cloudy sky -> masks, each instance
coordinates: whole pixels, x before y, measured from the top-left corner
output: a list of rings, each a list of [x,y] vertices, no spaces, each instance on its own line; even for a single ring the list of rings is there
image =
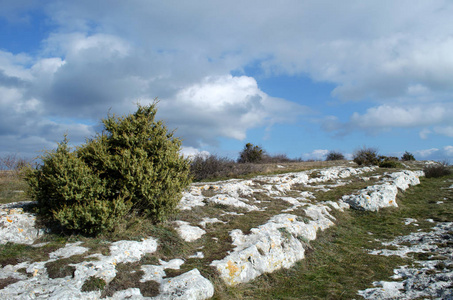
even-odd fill
[[[286,154],[291,157],[322,159],[328,150],[336,150],[348,155],[361,146],[377,147],[382,154],[400,156],[406,149],[420,159],[453,159],[453,2],[446,0],[315,1],[293,0],[270,1],[266,0],[230,1],[201,0],[185,1],[123,0],[84,0],[72,1],[0,0],[0,155],[15,153],[28,157],[38,156],[43,149],[53,150],[66,132],[72,144],[80,144],[100,130],[100,120],[109,113],[126,114],[135,111],[136,103],[147,104],[158,98],[159,117],[182,138],[185,153],[204,151],[234,159],[247,142],[260,145],[271,154]]]

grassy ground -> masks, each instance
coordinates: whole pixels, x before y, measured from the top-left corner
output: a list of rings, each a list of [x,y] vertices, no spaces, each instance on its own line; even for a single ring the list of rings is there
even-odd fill
[[[216,271],[208,265],[212,260],[223,258],[232,247],[229,231],[240,228],[245,234],[252,228],[263,224],[271,217],[291,205],[283,201],[273,201],[266,195],[254,194],[255,199],[262,201],[262,205],[268,208],[264,211],[257,211],[241,215],[220,215],[226,210],[225,206],[211,203],[203,207],[195,208],[189,212],[185,211],[174,218],[196,225],[203,217],[216,217],[225,223],[208,224],[206,228],[207,234],[193,243],[184,242],[174,230],[171,222],[155,225],[143,219],[131,217],[114,232],[95,238],[76,236],[47,235],[37,242],[49,242],[44,247],[36,248],[29,246],[8,244],[0,246],[0,265],[13,264],[24,261],[42,261],[47,259],[49,253],[63,246],[68,242],[83,241],[82,245],[91,249],[88,254],[101,253],[108,256],[108,243],[123,239],[139,240],[144,237],[151,236],[158,238],[160,244],[157,252],[146,256],[137,264],[125,265],[120,268],[116,279],[110,285],[104,286],[93,279],[92,288],[103,287],[108,294],[130,287],[137,287],[149,296],[155,292],[155,286],[148,291],[137,281],[131,282],[132,274],[138,273],[138,264],[158,264],[158,259],[169,260],[175,258],[182,258],[186,261],[181,270],[168,271],[167,277],[176,276],[197,267],[203,275],[211,280],[216,286],[215,299],[358,299],[357,291],[371,286],[373,281],[388,279],[396,266],[413,264],[411,260],[394,257],[373,256],[367,253],[367,249],[382,248],[380,241],[390,240],[399,235],[407,234],[418,229],[429,230],[434,224],[424,220],[431,219],[438,221],[453,221],[453,199],[452,190],[445,189],[453,184],[453,176],[440,178],[421,179],[421,184],[399,194],[397,201],[400,207],[385,209],[377,213],[356,211],[351,210],[340,213],[333,212],[337,220],[335,226],[319,234],[319,237],[308,246],[305,259],[297,263],[295,267],[264,275],[251,282],[233,287],[226,286],[217,276]],[[6,203],[27,200],[25,191],[27,185],[18,177],[2,171],[0,175],[0,203]],[[372,180],[364,181],[357,177],[340,187],[324,192],[313,189],[317,201],[335,201],[345,195],[376,183]],[[332,163],[320,162],[311,163],[294,163],[286,164],[284,169],[274,164],[269,165],[263,173],[272,174],[332,166]],[[47,266],[57,277],[73,271],[68,265],[81,261],[83,257],[73,257],[65,261],[61,260],[56,264]],[[419,227],[404,225],[404,218],[413,218],[418,219]],[[204,251],[205,259],[187,258],[197,251]],[[236,213],[244,213],[239,209],[227,209]],[[387,170],[380,169],[374,173],[381,174]],[[311,190],[308,186],[300,190]],[[444,200],[442,206],[436,203]]]
[[[18,171],[0,171],[0,204],[22,201],[29,201],[30,199],[26,196],[27,184],[22,179]]]

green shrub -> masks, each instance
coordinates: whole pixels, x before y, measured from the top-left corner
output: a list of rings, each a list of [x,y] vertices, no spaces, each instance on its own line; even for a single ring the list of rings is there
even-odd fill
[[[238,161],[240,163],[255,163],[260,162],[265,154],[264,150],[260,147],[254,145],[250,143],[247,143],[244,148],[241,152]]]
[[[384,168],[399,168],[403,167],[403,165],[397,161],[391,159],[388,159],[384,160],[379,163],[379,167]]]
[[[412,154],[407,151],[406,151],[401,158],[402,161],[414,161],[416,160],[413,154]]]
[[[359,165],[378,165],[380,161],[380,156],[379,158],[377,149],[373,148],[369,148],[363,147],[364,148],[355,151],[353,155],[353,161],[357,163]]]
[[[423,170],[426,178],[436,178],[446,176],[451,174],[452,172],[450,168],[449,163],[446,162],[442,162],[434,165],[425,166]]]
[[[45,220],[69,230],[90,234],[95,234],[113,229],[115,225],[133,210],[155,221],[163,221],[174,211],[181,197],[182,190],[190,183],[189,168],[189,161],[180,156],[179,152],[181,144],[180,140],[173,137],[173,133],[169,133],[161,121],[155,122],[155,116],[157,111],[155,103],[148,106],[138,106],[138,110],[133,114],[123,117],[110,116],[102,121],[106,130],[72,152],[66,139],[58,145],[57,151],[47,152],[42,158],[42,165],[27,172],[26,179],[30,186],[32,197],[38,201],[39,213]]]
[[[345,158],[343,154],[339,152],[334,151],[330,151],[327,155],[325,160],[328,161],[340,160],[344,160]]]

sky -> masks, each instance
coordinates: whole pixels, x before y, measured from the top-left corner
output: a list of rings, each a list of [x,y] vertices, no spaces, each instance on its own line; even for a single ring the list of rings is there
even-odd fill
[[[111,114],[125,115],[135,111],[138,103],[146,105],[158,98],[158,117],[183,140],[184,155],[207,153],[235,159],[246,143],[258,145],[271,155],[284,154],[292,158],[323,159],[329,151],[338,151],[349,157],[358,149],[369,146],[378,149],[380,154],[400,157],[407,150],[419,160],[453,160],[453,1],[429,0],[330,1],[280,0],[231,0],[227,1],[205,0],[180,1],[168,0],[84,0],[72,1],[0,0],[0,156],[15,154],[30,159],[56,147],[66,133],[72,145],[79,145],[102,130],[100,120]]]

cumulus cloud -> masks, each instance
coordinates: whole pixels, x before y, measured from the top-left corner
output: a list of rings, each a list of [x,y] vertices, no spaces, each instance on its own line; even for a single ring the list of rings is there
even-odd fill
[[[181,89],[172,99],[165,99],[159,103],[160,115],[169,123],[178,128],[178,132],[189,145],[199,146],[200,142],[215,144],[216,137],[221,136],[241,140],[245,139],[247,130],[261,126],[270,126],[275,123],[282,122],[295,122],[301,114],[307,113],[308,109],[292,102],[270,96],[260,90],[255,79],[247,76],[234,77],[230,75],[203,78],[202,82]]]
[[[453,107],[451,104],[437,103],[439,104],[404,106],[406,107],[399,106],[383,105],[376,107],[369,108],[365,114],[354,113],[351,117],[351,123],[355,126],[363,128],[378,128],[407,127],[416,127],[437,124],[441,124],[445,122],[453,122],[451,118],[453,114]]]

